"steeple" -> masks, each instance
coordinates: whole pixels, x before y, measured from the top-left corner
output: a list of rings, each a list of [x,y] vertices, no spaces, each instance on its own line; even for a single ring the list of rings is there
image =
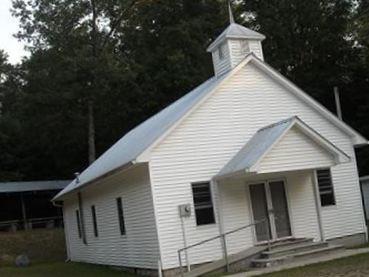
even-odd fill
[[[231,2],[232,1],[228,0],[228,6],[229,18],[230,24],[235,23],[233,14],[231,6]]]
[[[239,64],[248,54],[252,52],[263,61],[263,54],[261,42],[265,39],[265,36],[257,32],[236,23],[235,22],[231,6],[231,1],[228,0],[229,25],[210,45],[207,50],[207,51],[212,53],[213,64],[216,77],[219,76],[229,71]]]

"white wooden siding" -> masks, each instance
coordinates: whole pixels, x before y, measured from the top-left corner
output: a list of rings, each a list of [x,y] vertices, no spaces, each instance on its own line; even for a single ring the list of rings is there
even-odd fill
[[[223,208],[221,212],[224,229],[225,232],[234,230],[252,223],[252,217],[249,203],[249,191],[245,181],[239,179],[237,180],[232,180],[224,181],[219,183],[219,192],[221,201],[221,205]],[[252,246],[254,242],[253,237],[253,228],[250,227],[238,232],[232,234],[227,237],[227,249],[230,254],[236,253]]]
[[[350,138],[314,110],[306,105],[256,68],[253,64],[249,64],[223,85],[206,101],[195,111],[190,114],[167,138],[154,149],[150,163],[153,192],[156,205],[156,212],[159,231],[159,240],[164,269],[178,266],[177,251],[183,244],[180,222],[178,216],[177,205],[187,203],[193,204],[191,188],[191,182],[210,180],[241,148],[259,128],[292,116],[297,115],[305,122],[352,157],[352,162],[332,167],[332,172],[337,202],[335,207],[322,210],[322,214],[326,238],[348,235],[365,231],[359,185],[353,147]],[[218,226],[214,225],[202,226],[196,226],[194,214],[185,223],[189,245],[218,234]],[[214,243],[213,248],[202,248],[195,256],[195,262],[202,262],[219,255],[220,245]]]
[[[231,70],[232,67],[231,62],[231,57],[230,46],[228,41],[224,42],[224,43],[219,45],[212,53],[212,57],[214,69],[215,76],[219,76]],[[224,47],[224,55],[223,59],[219,59],[219,53],[218,55],[219,47]]]
[[[157,268],[157,262],[159,258],[159,252],[158,243],[148,170],[146,166],[134,168],[125,173],[121,172],[114,176],[106,179],[103,183],[93,185],[82,191],[83,207],[84,216],[87,239],[87,245],[84,245],[82,241],[78,236],[78,231],[76,221],[75,212],[78,208],[77,196],[69,197],[64,204],[64,213],[67,231],[67,240],[69,243],[71,260],[76,261],[101,264],[143,268]],[[122,197],[126,231],[126,235],[122,236],[120,233],[116,200],[117,197]],[[95,205],[97,218],[97,222],[99,237],[94,237],[91,209],[91,205]]]
[[[241,41],[243,40],[237,39],[230,39],[228,43],[229,43],[229,45],[231,56],[230,55],[232,68],[233,68],[238,65],[241,61],[243,61],[247,54],[250,54],[248,53],[244,53],[241,46]],[[262,60],[263,60],[263,56],[261,42],[257,40],[247,40],[249,45],[250,52],[253,52],[256,56]]]
[[[320,240],[320,234],[318,218],[315,201],[313,181],[314,176],[312,171],[305,171],[289,174],[287,175],[286,190],[289,207],[292,232],[295,237],[301,238],[305,237],[309,238],[313,238],[316,240]]]
[[[329,167],[334,165],[334,157],[308,137],[295,127],[293,127],[288,132],[273,148],[262,160],[258,172],[261,173],[286,171]]]

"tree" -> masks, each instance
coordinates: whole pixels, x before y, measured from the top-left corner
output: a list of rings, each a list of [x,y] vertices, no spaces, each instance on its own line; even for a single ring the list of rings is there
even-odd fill
[[[94,102],[96,101],[96,94],[102,90],[106,89],[99,80],[98,71],[101,64],[111,59],[108,55],[111,55],[117,41],[112,37],[116,29],[121,23],[128,11],[135,5],[145,0],[127,1],[114,1],[82,0],[78,1],[64,0],[50,1],[46,0],[40,1],[33,1],[15,0],[13,3],[13,14],[19,18],[21,30],[17,35],[18,38],[25,40],[31,44],[30,48],[32,52],[43,50],[50,48],[58,49],[62,53],[72,59],[76,59],[79,63],[78,65],[81,69],[85,84],[85,91],[82,97],[87,106],[88,146],[88,158],[91,164],[96,158],[95,140]],[[69,54],[66,50],[71,51]]]
[[[21,20],[21,30],[16,37],[28,42],[31,56],[22,63],[22,91],[24,95],[20,99],[22,108],[13,114],[21,124],[21,149],[17,158],[17,162],[24,179],[70,178],[75,171],[79,171],[86,166],[88,159],[84,149],[88,148],[86,137],[91,137],[91,130],[97,129],[96,136],[97,156],[130,129],[188,91],[211,74],[212,69],[210,55],[204,55],[204,51],[214,34],[214,30],[223,28],[227,21],[224,3],[212,1],[137,1],[131,6],[120,1],[69,1],[65,0],[49,1],[20,1],[13,1],[13,13]],[[87,115],[92,115],[89,103],[93,101],[93,119]],[[91,9],[94,3],[96,11],[95,20]],[[127,7],[127,13],[122,16],[123,7]],[[93,31],[94,21],[97,29]]]
[[[22,178],[22,174],[18,167],[17,158],[19,151],[19,132],[20,126],[19,122],[14,115],[15,115],[19,105],[19,99],[21,94],[20,87],[20,75],[17,67],[12,65],[7,61],[8,57],[4,51],[0,50],[0,150],[0,179],[8,181],[9,180],[18,180]]]

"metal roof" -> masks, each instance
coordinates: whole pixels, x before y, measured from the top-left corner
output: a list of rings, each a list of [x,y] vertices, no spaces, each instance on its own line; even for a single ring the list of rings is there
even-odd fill
[[[256,168],[255,167],[262,158],[283,135],[291,128],[295,126],[299,128],[302,132],[313,140],[327,151],[333,155],[337,163],[342,163],[350,161],[351,158],[344,152],[328,140],[322,136],[312,128],[304,122],[297,116],[294,116],[289,118],[267,126],[260,129],[257,132],[235,156],[223,167],[217,175],[216,178],[224,177],[233,174],[240,172],[255,172]]]
[[[304,101],[311,106],[337,126],[352,135],[356,135],[363,139],[359,134],[346,124],[335,117],[328,111],[311,98],[306,95],[276,71],[261,61],[252,53],[249,53],[245,58],[236,68],[219,77],[213,77],[208,80],[172,104],[133,129],[117,142],[84,171],[79,175],[79,184],[75,180],[68,185],[65,189],[55,196],[53,200],[56,200],[65,194],[97,179],[113,171],[135,162],[136,158],[146,150],[150,146],[162,135],[207,95],[213,91],[221,82],[229,76],[235,73],[247,63],[251,61],[260,66],[265,67],[266,73],[271,75],[274,74],[279,77],[278,81],[290,91],[299,97],[303,97]],[[281,81],[289,83],[285,84]]]
[[[210,52],[226,39],[228,38],[239,39],[247,39],[264,40],[265,36],[257,32],[243,26],[236,23],[231,23],[215,40],[215,41],[211,43],[207,50],[209,52]]]
[[[293,118],[286,119],[258,130],[256,133],[245,145],[220,171],[216,176],[219,177],[227,175],[241,171],[246,171],[258,162],[259,160],[270,148],[278,139],[295,121],[296,117],[291,117]]]
[[[133,161],[154,142],[167,130],[180,119],[198,102],[215,88],[223,80],[230,74],[228,73],[218,78],[213,77],[206,81],[178,100],[173,103],[132,130],[123,137],[110,148],[84,171],[79,176],[79,182],[73,181],[53,199],[59,198],[62,195],[78,188],[89,182],[94,180],[103,175],[116,169],[128,164]]]
[[[71,181],[72,180],[56,180],[54,181],[39,181],[17,182],[1,182],[0,185],[0,193],[22,192],[31,191],[53,190],[61,190],[65,188]]]

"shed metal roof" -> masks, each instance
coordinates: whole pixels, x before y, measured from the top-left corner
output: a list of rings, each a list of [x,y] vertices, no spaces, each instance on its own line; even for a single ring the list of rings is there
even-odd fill
[[[54,181],[39,181],[17,182],[1,182],[0,185],[0,193],[22,192],[31,191],[55,190],[61,190],[65,188],[71,181],[72,180],[56,180]]]

